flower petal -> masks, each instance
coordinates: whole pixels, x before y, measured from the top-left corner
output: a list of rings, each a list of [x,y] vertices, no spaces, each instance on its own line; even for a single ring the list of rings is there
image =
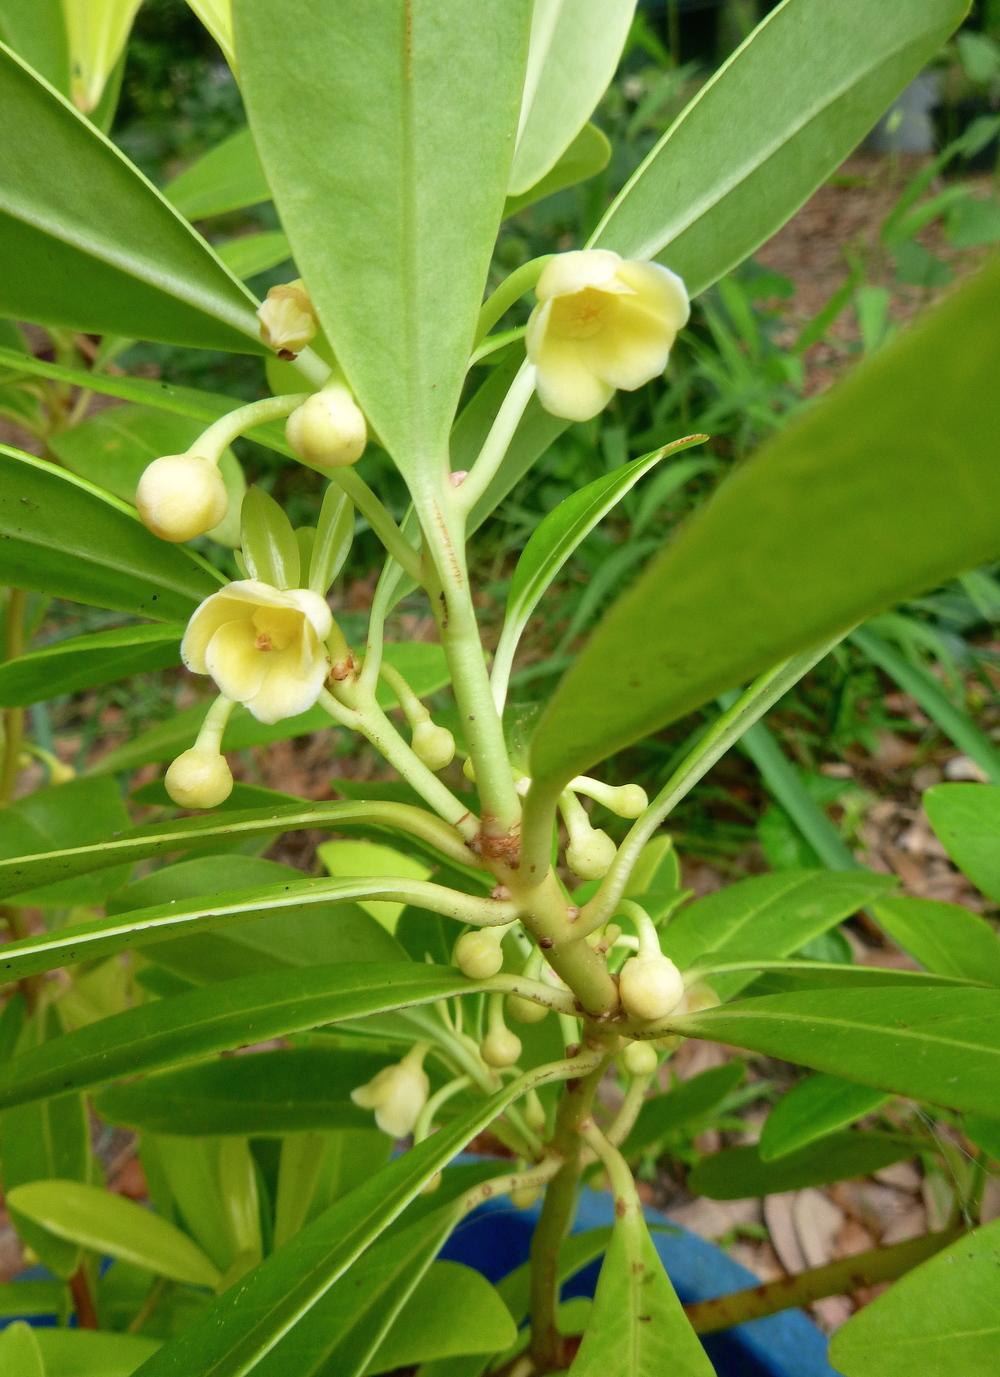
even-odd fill
[[[180,652],[183,664],[194,673],[203,674],[209,673],[206,663],[206,653],[209,643],[218,629],[226,623],[241,620],[246,614],[242,608],[227,598],[227,589],[206,598],[191,616],[181,643]]]
[[[262,681],[253,695],[243,699],[252,715],[259,721],[270,724],[298,715],[314,705],[323,687],[329,666],[325,654],[317,653],[303,666],[300,650],[297,645],[259,657],[265,661],[265,671]]]
[[[320,642],[325,641],[332,628],[333,622],[332,614],[326,600],[316,592],[306,589],[294,589],[284,595],[292,605],[302,612],[306,620],[311,626]]]
[[[676,333],[670,325],[629,300],[619,302],[614,323],[609,329],[580,342],[581,357],[596,376],[611,387],[634,390],[663,373]]]
[[[248,702],[258,691],[266,673],[267,657],[256,648],[254,628],[248,618],[240,621],[232,621],[220,626],[212,637],[205,654],[206,669],[225,696],[239,702]]]
[[[589,287],[596,287],[616,293],[630,290],[629,284],[615,281],[622,262],[619,255],[609,250],[596,249],[571,251],[554,256],[542,271],[535,289],[539,303],[554,297],[576,293]]]
[[[670,326],[676,333],[686,325],[690,316],[690,304],[685,284],[679,276],[659,263],[632,260],[623,262],[618,273],[619,278],[635,291],[639,304]]]
[[[585,421],[595,416],[608,404],[615,388],[596,376],[582,351],[582,345],[591,341],[563,341],[547,338],[536,358],[536,390],[541,405],[552,414],[573,421]]]

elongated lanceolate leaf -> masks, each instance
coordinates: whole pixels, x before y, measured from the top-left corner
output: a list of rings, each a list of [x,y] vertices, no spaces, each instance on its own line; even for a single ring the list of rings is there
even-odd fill
[[[1000,358],[995,323],[1000,311],[1000,263],[994,263],[885,350],[881,351],[730,476],[604,618],[568,672],[535,727],[531,770],[538,794],[547,796],[603,758],[785,658],[822,642],[883,607],[994,556],[1000,549],[1000,468],[994,460],[995,435],[1000,429],[1000,391],[993,384]]]
[[[723,1042],[807,1066],[889,1092],[987,1114],[996,1112],[996,1088],[1000,1067],[1000,991],[980,989],[880,989],[876,1000],[870,989],[821,989],[751,998],[730,1005],[669,1019],[670,1027],[684,1034]]]
[[[114,146],[65,100],[7,49],[0,47],[0,105],[4,112],[4,137],[0,153],[0,258],[6,266],[0,282],[0,314],[87,331],[262,354],[253,299],[206,244]]]
[[[979,889],[995,902],[1000,904],[1000,786],[969,783],[936,785],[924,795],[924,806],[932,826],[953,861]]]
[[[967,0],[898,0],[889,7],[861,0],[816,5],[813,0],[785,0],[756,29],[679,116],[612,204],[590,242],[636,258],[659,257],[684,278],[692,295],[704,289],[747,256],[786,221],[865,136],[902,89],[936,53],[967,11]]]
[[[961,905],[926,899],[903,897],[883,899],[874,906],[875,919],[902,948],[915,957],[927,970],[1000,986],[1000,937],[989,920]],[[1000,830],[995,844],[1000,847]]]
[[[169,545],[149,533],[125,504],[104,494],[92,484],[42,460],[0,445],[0,582],[17,587],[32,588],[83,603],[118,610],[153,620],[187,619],[198,603],[220,587],[221,576],[180,547]]]
[[[386,0],[365,7],[362,23],[354,6],[296,4],[293,13],[266,0],[235,0],[236,50],[251,129],[296,259],[330,340],[369,420],[410,481],[436,494],[443,483],[448,438],[471,351],[478,311],[503,208],[525,67],[531,6],[524,0]]]
[[[782,1155],[778,1160],[764,1159],[755,1146],[729,1148],[702,1158],[691,1173],[690,1186],[693,1193],[716,1199],[740,1199],[805,1188],[868,1175],[914,1154],[916,1146],[904,1138],[878,1133],[841,1132],[827,1135],[820,1141]]]
[[[160,626],[139,625],[68,638],[0,665],[0,706],[25,705],[100,684],[123,679],[133,674],[177,665],[179,657],[179,643],[185,627],[177,623]]]
[[[476,991],[482,987],[453,970],[401,963],[287,969],[225,982],[128,1010],[75,1031],[7,1062],[0,1070],[0,1107],[91,1088],[126,1075],[137,1074],[307,1029]]]
[[[187,168],[165,187],[164,196],[188,219],[195,220],[239,210],[269,199],[270,193],[249,129],[244,127],[238,130]]]
[[[760,1157],[764,1162],[783,1158],[872,1113],[890,1098],[885,1092],[828,1075],[816,1074],[802,1080],[783,1096],[771,1111],[764,1126],[758,1146]]]

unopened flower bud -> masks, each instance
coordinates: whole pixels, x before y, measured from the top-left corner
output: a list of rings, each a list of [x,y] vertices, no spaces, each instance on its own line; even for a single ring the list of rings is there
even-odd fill
[[[484,928],[464,933],[456,943],[453,957],[454,963],[467,978],[477,980],[489,979],[501,970],[503,963],[503,955],[500,936],[494,929]]]
[[[644,1077],[652,1075],[657,1070],[658,1058],[655,1049],[649,1042],[632,1041],[626,1047],[622,1056],[623,1065],[628,1074],[633,1077]]]
[[[462,772],[466,779],[473,783],[475,782],[475,766],[470,755],[464,761],[462,767]]]
[[[632,819],[639,817],[648,806],[648,795],[642,787],[636,784],[627,784],[620,787],[614,791],[614,802],[608,805],[619,817]]]
[[[616,855],[616,846],[608,834],[600,829],[591,829],[585,832],[579,832],[573,836],[566,850],[566,860],[569,867],[580,879],[600,879],[607,873]]]
[[[486,1064],[495,1068],[503,1068],[514,1065],[522,1054],[522,1043],[517,1035],[502,1025],[489,1031],[480,1046],[480,1055]]]
[[[289,444],[298,457],[311,464],[324,468],[350,466],[361,457],[367,442],[367,429],[364,416],[350,392],[343,384],[332,384],[313,394],[288,417],[285,434]]]
[[[220,753],[195,746],[182,753],[169,766],[164,779],[165,788],[173,802],[180,807],[192,809],[204,809],[216,807],[228,798],[233,788],[233,778],[228,763]]]
[[[455,753],[455,742],[451,731],[425,719],[414,727],[411,740],[412,749],[423,764],[433,771],[444,769],[453,760]]]
[[[620,975],[620,993],[625,1012],[631,1017],[644,1020],[652,1020],[664,1018],[676,1009],[683,999],[685,990],[683,979],[674,962],[662,954],[652,955],[641,954],[625,962]]]
[[[547,1015],[549,1011],[547,1006],[519,995],[513,994],[508,996],[506,1003],[507,1013],[516,1021],[526,1024],[533,1024],[542,1021]]]
[[[717,1007],[721,1002],[717,993],[707,984],[700,982],[687,987],[680,1010],[685,1013],[695,1013]]]
[[[528,1126],[537,1133],[544,1133],[548,1125],[547,1114],[537,1091],[531,1091],[525,1098],[523,1108],[524,1119]]]
[[[528,1210],[539,1200],[541,1192],[539,1186],[528,1185],[515,1188],[510,1192],[509,1197],[511,1203],[516,1209]]]
[[[293,357],[310,344],[318,331],[318,322],[312,302],[300,279],[290,283],[273,287],[268,291],[266,299],[257,311],[262,341],[282,356]]]
[[[208,531],[221,522],[228,508],[228,497],[222,477],[216,465],[208,459],[191,454],[162,456],[147,466],[140,478],[136,493],[136,504],[140,518],[149,530],[162,539],[176,543],[189,540]]]
[[[378,1072],[371,1081],[351,1092],[351,1100],[362,1108],[374,1110],[376,1124],[384,1132],[395,1138],[405,1137],[412,1133],[420,1113],[427,1101],[429,1093],[429,1080],[421,1065],[427,1048],[418,1044],[403,1060]]]

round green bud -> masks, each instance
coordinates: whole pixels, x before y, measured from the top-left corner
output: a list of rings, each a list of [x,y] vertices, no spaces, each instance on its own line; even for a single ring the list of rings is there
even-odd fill
[[[522,1044],[520,1038],[508,1029],[501,1026],[488,1032],[480,1046],[480,1055],[486,1064],[495,1068],[503,1068],[514,1065],[522,1054]]]
[[[136,504],[140,518],[149,530],[160,538],[173,543],[183,542],[205,533],[220,523],[227,513],[228,497],[222,477],[216,465],[209,460],[192,454],[162,456],[147,466],[140,478],[136,493]]]
[[[528,1210],[540,1199],[541,1191],[538,1186],[527,1185],[516,1188],[509,1193],[509,1200],[516,1209]]]
[[[628,784],[618,788],[615,792],[614,809],[617,815],[623,818],[637,818],[644,812],[648,805],[648,797],[645,790],[637,784]]]
[[[658,1058],[655,1049],[649,1042],[632,1041],[626,1047],[622,1055],[623,1066],[629,1075],[635,1077],[644,1077],[652,1075],[657,1070]]]
[[[548,1007],[535,1001],[515,994],[507,996],[505,1007],[507,1012],[515,1021],[525,1024],[532,1024],[540,1022],[550,1013]]]
[[[484,928],[464,933],[456,943],[453,956],[454,964],[470,979],[479,980],[488,979],[500,972],[503,964],[503,955],[500,936],[491,929]]]
[[[170,797],[179,807],[191,809],[206,809],[216,807],[228,798],[233,788],[233,778],[227,762],[220,753],[194,747],[180,754],[169,766],[164,779],[165,788]]]
[[[600,829],[591,829],[581,835],[573,837],[566,849],[566,862],[575,875],[584,880],[601,878],[606,874],[615,858],[617,849],[613,841],[607,833]]]
[[[297,456],[310,464],[323,468],[351,466],[361,457],[367,442],[367,429],[364,416],[348,389],[341,384],[332,384],[313,394],[289,416],[286,426],[286,439]]]
[[[439,771],[451,763],[455,754],[455,744],[453,734],[447,729],[437,725],[428,719],[417,724],[412,733],[411,745],[414,752],[424,765],[433,771]]]
[[[683,977],[673,961],[662,955],[646,956],[638,955],[625,962],[620,975],[620,993],[623,1007],[630,1017],[643,1020],[653,1020],[664,1018],[676,1009],[683,999],[685,991]]]

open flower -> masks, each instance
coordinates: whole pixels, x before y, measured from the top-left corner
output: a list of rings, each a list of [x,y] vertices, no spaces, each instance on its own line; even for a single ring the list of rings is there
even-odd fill
[[[330,666],[324,642],[332,629],[332,615],[324,599],[313,591],[301,589],[282,591],[255,580],[236,581],[206,599],[191,616],[180,651],[185,665],[195,673],[210,675],[226,697],[244,704],[259,721],[273,723],[305,711],[316,702]]]
[[[629,261],[606,249],[573,251],[554,257],[545,267],[536,286],[538,302],[528,322],[526,340],[527,356],[536,369],[536,388],[541,405],[552,414],[575,422],[590,419],[601,411],[617,389],[634,390],[663,373],[675,337],[690,317],[689,300],[683,283],[677,275],[655,262]]]
[[[371,1081],[351,1091],[351,1100],[361,1108],[374,1110],[376,1123],[381,1130],[395,1138],[403,1138],[412,1133],[429,1094],[429,1081],[422,1065],[426,1050],[426,1045],[417,1044],[401,1061],[378,1072]]]

